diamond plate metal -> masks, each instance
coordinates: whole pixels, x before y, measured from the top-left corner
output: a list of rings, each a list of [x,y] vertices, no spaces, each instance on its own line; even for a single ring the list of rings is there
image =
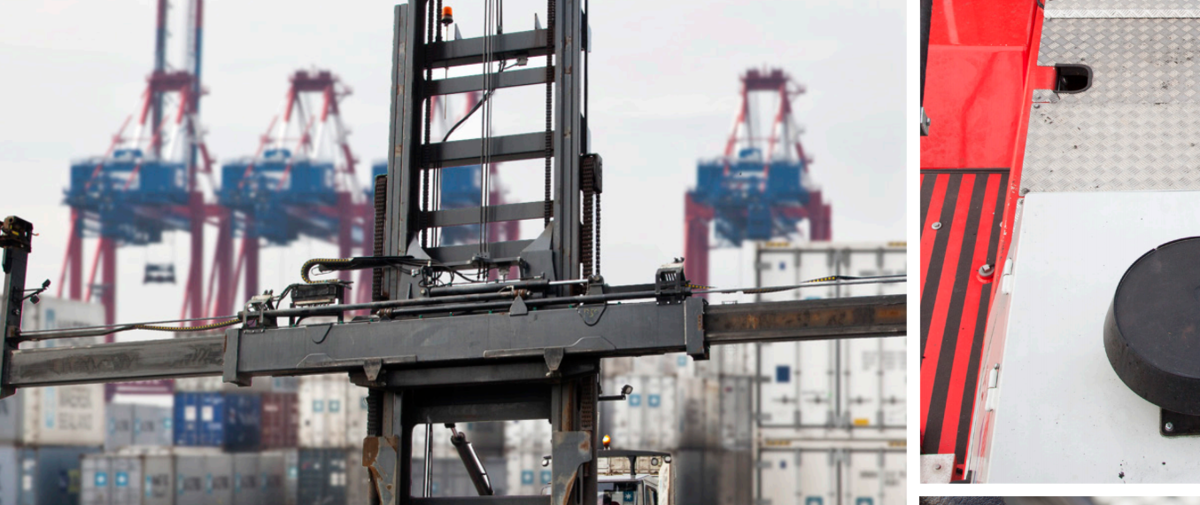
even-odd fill
[[[1137,10],[1148,11],[1157,11],[1174,10],[1181,11],[1200,10],[1200,1],[1194,0],[1046,0],[1045,5],[1046,14],[1048,17],[1051,11],[1070,10],[1122,10],[1133,11]]]
[[[1038,64],[1081,63],[1093,69],[1093,87],[1080,94],[1058,94],[1055,102],[1050,91],[1037,91],[1031,112],[1022,181],[1022,191],[1200,190],[1200,75],[1200,19],[1093,19],[1048,19],[1044,22]],[[1103,4],[1110,1],[1054,0],[1058,4]]]

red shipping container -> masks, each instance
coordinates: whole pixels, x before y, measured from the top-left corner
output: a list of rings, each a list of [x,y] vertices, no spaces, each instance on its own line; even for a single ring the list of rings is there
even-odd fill
[[[298,446],[299,415],[297,393],[262,393],[262,432],[261,445],[262,449],[291,448]]]

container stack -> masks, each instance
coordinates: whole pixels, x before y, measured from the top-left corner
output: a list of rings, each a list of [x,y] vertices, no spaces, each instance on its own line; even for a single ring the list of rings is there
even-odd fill
[[[776,504],[796,502],[855,503],[878,505],[898,505],[905,502],[906,390],[906,338],[902,337],[761,344],[761,360],[755,368],[760,379],[757,404],[758,456],[763,501]],[[834,275],[863,277],[902,274],[907,271],[905,243],[827,243],[760,244],[755,251],[755,277],[761,287],[793,285],[806,280]],[[831,286],[761,295],[764,301],[904,294],[906,283]]]
[[[40,505],[45,504],[78,504],[81,490],[81,456],[100,451],[105,442],[104,411],[104,390],[102,384],[21,389],[14,395],[0,401],[0,504]],[[27,331],[70,328],[103,324],[104,318],[103,308],[98,305],[43,296],[38,304],[25,303],[21,326]],[[60,345],[87,345],[99,343],[96,337],[22,343],[21,348],[45,348]]]

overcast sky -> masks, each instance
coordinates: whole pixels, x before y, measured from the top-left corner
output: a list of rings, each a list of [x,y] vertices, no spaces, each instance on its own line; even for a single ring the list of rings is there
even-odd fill
[[[605,160],[604,274],[611,283],[649,282],[655,267],[682,253],[683,194],[694,183],[696,160],[720,154],[737,106],[738,75],[750,67],[782,67],[808,90],[793,103],[797,121],[807,129],[801,140],[814,160],[809,173],[833,207],[834,241],[904,240],[905,7],[901,0],[828,0],[753,2],[703,0],[595,1],[591,84],[592,144]],[[65,249],[69,211],[61,204],[70,160],[101,154],[123,120],[135,111],[153,62],[154,8],[153,0],[66,1],[0,2],[0,169],[5,181],[0,215],[18,215],[34,222],[37,231],[30,271],[31,283],[48,277],[57,284]],[[387,144],[392,1],[254,1],[208,0],[205,15],[202,118],[209,148],[219,160],[251,155],[263,130],[282,104],[287,75],[298,68],[329,68],[354,90],[341,107],[353,148],[366,163],[384,158]],[[120,249],[119,320],[173,317],[179,313],[186,262],[187,234],[173,234],[161,247]],[[306,258],[336,252],[327,244],[305,239],[290,250],[264,249],[261,287],[280,289],[297,278],[298,265]],[[544,106],[515,92],[497,94],[497,134],[518,133],[540,129]],[[506,32],[532,28],[534,9],[544,9],[546,3],[511,0],[505,4]],[[141,285],[143,264],[169,262],[176,256],[179,286]],[[467,37],[478,36],[482,2],[447,0]],[[529,183],[520,174],[502,180],[517,200],[540,198],[541,177]],[[182,66],[182,0],[175,0],[170,61]]]

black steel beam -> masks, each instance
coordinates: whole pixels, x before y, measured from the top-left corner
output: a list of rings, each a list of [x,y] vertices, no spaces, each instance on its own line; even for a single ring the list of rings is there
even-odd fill
[[[513,135],[491,137],[490,142],[490,161],[495,162],[513,161],[543,158],[546,154],[544,133],[528,133]],[[479,163],[482,151],[482,139],[471,139],[430,144],[426,169],[436,163],[444,167],[451,167]]]
[[[547,54],[547,31],[543,29],[498,35],[492,38],[492,61],[514,59],[520,56],[543,56]],[[478,37],[452,41],[436,42],[428,46],[430,54],[428,66],[432,68],[466,65],[482,62],[485,50],[484,38]]]
[[[704,316],[704,327],[706,342],[711,345],[751,343],[756,342],[819,340],[842,338],[901,336],[906,334],[906,303],[904,295],[776,302],[707,306]]]
[[[543,219],[545,211],[543,202],[527,202],[487,206],[482,213],[487,223],[535,219]],[[480,223],[481,211],[480,207],[469,207],[443,210],[427,213],[429,226],[434,227],[442,227],[475,224]]]
[[[474,244],[467,245],[432,247],[425,250],[429,257],[445,265],[457,265],[470,263],[474,257],[480,255],[479,244]],[[500,259],[507,258],[516,259],[534,240],[515,240],[517,241],[494,242],[488,244],[489,258],[494,259]]]
[[[904,335],[906,318],[906,298],[903,294],[886,296],[706,306],[703,300],[691,297],[683,304],[634,303],[537,309],[532,306],[527,314],[511,313],[479,314],[264,329],[229,329],[224,337],[204,337],[14,351],[11,355],[6,386],[21,387],[110,382],[223,374],[228,382],[262,376],[398,370],[490,365],[535,360],[556,363],[562,358],[635,356],[680,352],[698,353],[696,342],[708,345]]]
[[[486,90],[483,74],[468,76],[435,80],[427,83],[429,95],[445,95]],[[546,83],[547,79],[545,67],[538,67],[516,70],[507,70],[493,75],[492,89],[506,88]]]

